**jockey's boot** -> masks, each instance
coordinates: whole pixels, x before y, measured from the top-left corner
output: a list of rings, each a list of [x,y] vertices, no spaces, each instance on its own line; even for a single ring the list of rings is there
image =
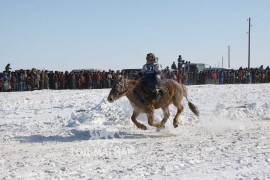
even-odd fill
[[[160,90],[158,89],[154,89],[152,92],[152,100],[157,100],[160,94]]]
[[[156,89],[157,91],[158,96],[159,96],[163,95],[163,91],[160,89]]]

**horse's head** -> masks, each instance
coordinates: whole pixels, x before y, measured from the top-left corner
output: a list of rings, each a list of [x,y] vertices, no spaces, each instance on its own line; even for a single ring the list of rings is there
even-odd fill
[[[128,89],[127,86],[126,80],[122,79],[118,80],[116,80],[114,84],[113,83],[112,88],[108,96],[107,100],[110,102],[112,102],[122,97],[123,96],[124,96]]]

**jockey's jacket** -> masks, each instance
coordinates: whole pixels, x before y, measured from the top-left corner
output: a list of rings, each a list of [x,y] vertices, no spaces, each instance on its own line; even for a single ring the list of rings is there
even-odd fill
[[[141,71],[141,72],[145,79],[146,78],[155,78],[156,76],[161,74],[161,68],[159,64],[155,61],[153,62],[151,62],[144,65]]]

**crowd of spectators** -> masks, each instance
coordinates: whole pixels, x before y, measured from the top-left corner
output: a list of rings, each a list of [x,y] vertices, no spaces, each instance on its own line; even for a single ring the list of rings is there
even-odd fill
[[[0,92],[15,91],[27,91],[47,89],[92,89],[111,88],[111,87],[115,80],[121,77],[128,79],[138,79],[138,74],[139,70],[117,71],[110,70],[106,71],[91,69],[93,70],[80,70],[67,72],[40,70],[34,68],[30,70],[21,70],[11,71],[9,63],[6,67],[4,72],[0,73]],[[206,70],[199,72],[183,72],[176,69],[171,69],[167,66],[162,72],[162,79],[174,79],[175,81],[189,85],[204,84],[225,84],[248,83],[270,83],[270,71],[269,67],[265,68],[257,68],[247,69],[240,68],[237,70]]]
[[[241,68],[237,70],[207,70],[199,72],[191,73],[185,72],[187,73],[183,73],[183,81],[181,81],[185,84],[193,85],[198,84],[240,84],[261,83],[269,83],[270,81],[270,72],[269,67],[266,69],[255,68],[247,69],[248,68],[244,69]]]
[[[47,89],[93,89],[110,88],[116,78],[117,79],[121,74],[119,70],[115,72],[110,70],[108,72],[96,70],[92,70],[70,71],[72,72],[64,71],[66,72],[54,71],[40,70],[33,68],[30,70],[6,71],[0,74],[0,92],[13,91],[27,91]]]

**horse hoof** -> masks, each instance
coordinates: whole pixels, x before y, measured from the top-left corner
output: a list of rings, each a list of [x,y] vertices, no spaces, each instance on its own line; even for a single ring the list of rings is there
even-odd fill
[[[147,130],[147,127],[143,125],[142,126],[141,130],[142,129],[143,130]]]
[[[177,128],[178,126],[178,124],[176,124],[175,123],[174,128]]]

